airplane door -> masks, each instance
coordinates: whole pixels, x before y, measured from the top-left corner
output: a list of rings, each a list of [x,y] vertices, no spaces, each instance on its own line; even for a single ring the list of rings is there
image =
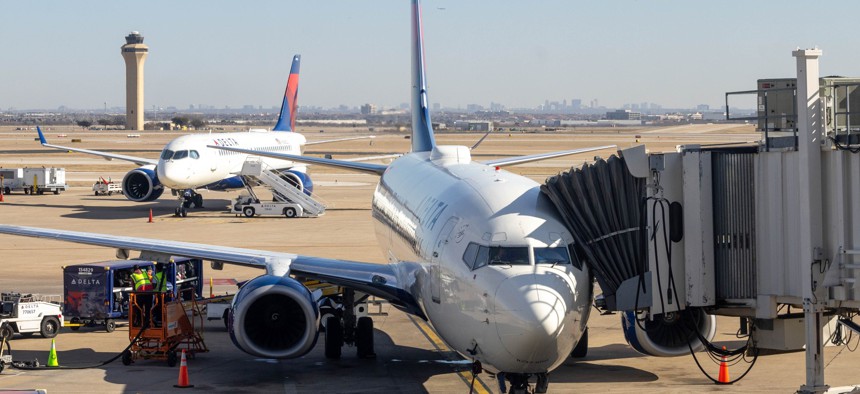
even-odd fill
[[[449,242],[451,235],[456,224],[460,219],[456,217],[450,217],[446,222],[440,231],[433,245],[432,256],[433,267],[432,265],[433,274],[431,286],[431,297],[433,302],[437,303],[441,303],[441,292],[444,280],[446,280],[447,275],[441,275],[445,269],[442,259],[443,251]]]

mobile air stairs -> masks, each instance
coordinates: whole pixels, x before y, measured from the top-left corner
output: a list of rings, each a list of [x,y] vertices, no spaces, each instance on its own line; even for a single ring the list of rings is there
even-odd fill
[[[267,166],[257,158],[249,158],[244,164],[240,174],[248,191],[248,195],[241,195],[233,201],[230,207],[231,211],[237,214],[241,213],[249,217],[268,214],[283,215],[288,218],[295,217],[316,217],[324,214],[326,207],[323,203],[311,197],[302,190],[301,180],[291,178],[286,174]],[[265,185],[271,190],[273,197],[273,202],[262,202],[253,190],[253,186]]]

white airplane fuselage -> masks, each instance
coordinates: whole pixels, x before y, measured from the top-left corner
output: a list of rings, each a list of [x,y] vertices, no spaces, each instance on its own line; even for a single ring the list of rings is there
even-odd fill
[[[247,132],[207,134],[192,134],[181,136],[171,141],[165,146],[156,168],[157,175],[162,184],[168,188],[180,190],[200,188],[236,176],[242,169],[243,164],[250,155],[211,148],[206,145],[227,146],[266,151],[300,155],[306,140],[303,135],[295,132],[251,131]],[[295,166],[294,162],[279,159],[260,157],[260,161],[268,168],[281,169],[295,167],[301,171],[306,170],[304,165]],[[185,152],[180,157],[176,158],[178,152]]]
[[[569,264],[535,264],[535,253],[543,248],[566,248],[574,241],[546,196],[541,195],[538,184],[530,179],[478,163],[471,162],[468,148],[460,146],[437,146],[433,151],[407,154],[391,163],[381,178],[373,197],[372,207],[379,243],[391,262],[414,262],[422,265],[410,288],[433,327],[447,344],[466,358],[479,360],[488,370],[539,373],[553,370],[567,358],[584,330],[591,301],[591,282],[587,269]],[[522,264],[489,264],[476,268],[466,263],[475,253],[467,253],[470,244],[501,249],[527,247],[529,260]]]

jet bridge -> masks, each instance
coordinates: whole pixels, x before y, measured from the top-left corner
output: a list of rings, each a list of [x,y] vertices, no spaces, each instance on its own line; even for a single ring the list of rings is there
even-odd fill
[[[264,168],[265,164],[257,158],[250,157],[246,160],[240,173],[251,196],[258,200],[253,190],[252,184],[261,185],[265,185],[271,190],[274,199],[278,201],[298,204],[303,210],[305,216],[319,216],[325,213],[326,206],[305,193],[298,186],[287,180],[285,176],[278,170],[270,168]],[[252,183],[251,177],[257,181]]]
[[[860,192],[860,145],[851,127],[839,127],[839,122],[822,122],[836,115],[850,120],[851,96],[842,89],[819,89],[818,62],[821,50],[795,50],[798,74],[796,91],[795,136],[790,143],[773,144],[771,133],[762,133],[762,141],[745,146],[680,146],[672,153],[647,153],[642,146],[622,151],[620,155],[549,178],[542,188],[563,215],[576,241],[575,254],[593,270],[604,296],[596,302],[608,311],[622,311],[627,342],[646,354],[668,356],[684,354],[699,346],[719,355],[758,354],[758,349],[801,350],[806,351],[806,382],[800,392],[825,392],[822,354],[824,343],[845,344],[859,327],[851,320],[860,310]],[[713,337],[713,315],[740,316],[743,332],[750,333],[746,346],[734,353],[720,353],[707,343]]]

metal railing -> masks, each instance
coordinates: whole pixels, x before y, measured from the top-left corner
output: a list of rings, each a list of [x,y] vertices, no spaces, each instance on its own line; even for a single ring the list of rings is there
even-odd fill
[[[726,120],[755,120],[759,122],[763,121],[764,143],[765,151],[770,151],[771,145],[770,132],[775,130],[771,130],[769,126],[769,121],[774,119],[791,120],[795,123],[795,127],[792,128],[793,132],[793,148],[797,151],[797,129],[796,125],[797,119],[796,109],[797,105],[797,99],[796,88],[770,88],[768,89],[750,90],[742,91],[726,92],[725,95]],[[755,94],[757,98],[762,96],[761,104],[758,104],[757,111],[764,114],[763,116],[736,117],[732,118],[730,113],[729,96],[740,95],[747,95],[750,94]],[[793,103],[792,107],[793,113],[787,114],[769,115],[768,100],[768,94],[774,92],[784,92],[786,91],[792,92],[792,99]]]

